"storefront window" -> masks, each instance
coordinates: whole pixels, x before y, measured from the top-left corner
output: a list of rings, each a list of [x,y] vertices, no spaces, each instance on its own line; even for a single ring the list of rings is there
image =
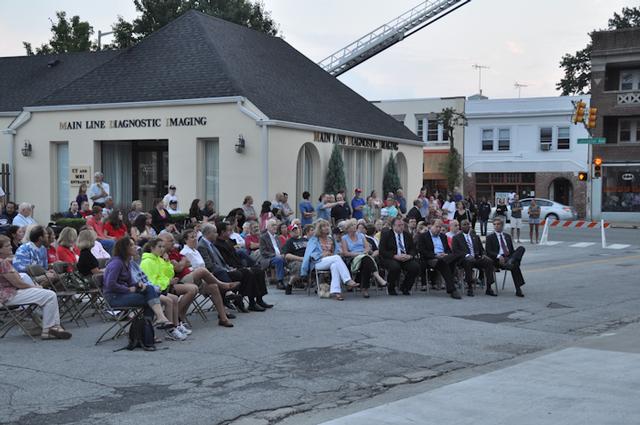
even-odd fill
[[[603,166],[602,197],[602,211],[607,212],[640,212],[640,164],[635,165],[613,166]]]

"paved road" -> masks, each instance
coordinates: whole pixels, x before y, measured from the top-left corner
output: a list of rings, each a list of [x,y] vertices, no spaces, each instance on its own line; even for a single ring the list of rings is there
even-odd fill
[[[528,246],[523,270],[527,281],[524,300],[513,296],[512,284],[496,298],[481,296],[454,301],[441,292],[417,293],[410,297],[373,296],[368,300],[349,294],[345,302],[322,300],[299,293],[287,297],[274,289],[269,297],[277,306],[271,311],[240,316],[234,329],[223,329],[194,318],[194,335],[185,343],[165,342],[167,349],[156,352],[111,352],[125,344],[124,340],[93,346],[104,324],[93,321],[88,328],[75,329],[72,341],[43,341],[36,344],[15,333],[0,341],[0,422],[20,424],[173,424],[266,423],[315,424],[342,416],[348,408],[361,410],[363,405],[389,396],[403,398],[419,393],[414,387],[421,385],[442,386],[461,374],[472,376],[485,369],[499,369],[539,352],[576,343],[584,337],[611,331],[640,320],[639,303],[640,244],[638,231],[629,230],[620,234],[617,243],[630,245],[624,249],[602,249],[596,244],[581,248],[568,248],[568,242],[553,246]]]

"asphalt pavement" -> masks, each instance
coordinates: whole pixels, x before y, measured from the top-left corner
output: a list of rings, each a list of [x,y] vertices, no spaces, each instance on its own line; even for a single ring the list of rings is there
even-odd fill
[[[373,291],[370,299],[364,299],[358,294],[347,294],[344,302],[320,299],[297,290],[291,297],[273,288],[267,299],[276,305],[270,312],[241,314],[232,329],[219,328],[211,316],[207,323],[193,316],[194,334],[185,342],[163,342],[158,352],[129,351],[112,352],[126,344],[126,338],[95,346],[94,342],[106,325],[92,318],[88,327],[67,326],[74,334],[70,341],[40,341],[36,343],[14,331],[0,341],[0,423],[23,424],[269,424],[317,424],[440,389],[489,374],[482,383],[498,386],[509,376],[490,374],[523,364],[519,380],[536,378],[541,369],[540,363],[525,363],[584,343],[584,339],[614,332],[640,321],[640,230],[614,229],[609,232],[610,242],[627,246],[621,249],[602,249],[592,233],[581,240],[577,233],[557,233],[559,244],[547,246],[524,244],[527,250],[523,263],[525,299],[515,298],[511,278],[497,298],[480,295],[453,301],[441,291],[416,292],[411,296],[390,297]],[[467,383],[456,398],[453,408],[473,412],[486,393]],[[509,399],[503,394],[492,394],[491,402],[506,412],[521,409],[522,399]],[[607,383],[595,372],[584,379],[598,385]],[[638,388],[637,375],[629,373],[629,382]],[[633,392],[620,392],[620,396],[633,397]],[[572,246],[582,242],[597,242],[591,245]],[[565,360],[554,357],[559,366]]]

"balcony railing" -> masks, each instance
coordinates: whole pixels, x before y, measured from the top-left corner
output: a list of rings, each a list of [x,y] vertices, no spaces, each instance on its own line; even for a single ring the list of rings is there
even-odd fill
[[[617,94],[617,105],[640,105],[640,91],[633,91],[631,92],[625,92]]]

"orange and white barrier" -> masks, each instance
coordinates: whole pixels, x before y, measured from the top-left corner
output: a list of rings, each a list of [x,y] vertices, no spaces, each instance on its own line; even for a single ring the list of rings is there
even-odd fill
[[[540,245],[549,245],[549,231],[551,227],[574,228],[601,228],[601,236],[602,248],[606,248],[606,242],[605,229],[609,227],[611,223],[600,220],[599,222],[593,221],[573,220],[563,221],[550,219],[546,219],[541,222],[544,226],[543,232],[540,241]]]

